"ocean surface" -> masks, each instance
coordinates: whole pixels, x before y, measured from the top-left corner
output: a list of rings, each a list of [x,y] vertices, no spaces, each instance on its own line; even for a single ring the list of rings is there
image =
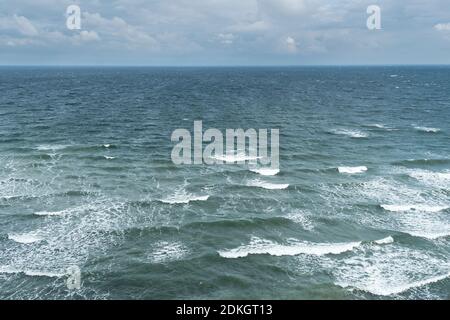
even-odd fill
[[[450,299],[450,67],[387,67],[192,68],[75,68],[1,67],[0,74],[0,299]],[[244,165],[173,165],[170,156],[174,144],[169,137],[176,128],[193,129],[194,120],[203,120],[203,128],[278,128],[280,132],[280,173],[250,169]],[[77,266],[81,272],[81,289],[69,289],[66,284],[70,266]]]

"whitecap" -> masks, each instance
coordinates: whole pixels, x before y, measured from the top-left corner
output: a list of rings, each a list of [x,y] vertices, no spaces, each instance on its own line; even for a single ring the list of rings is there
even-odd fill
[[[266,182],[259,180],[252,180],[247,183],[247,186],[256,187],[262,188],[270,190],[280,190],[287,189],[289,186],[289,184],[278,184]]]
[[[310,219],[304,212],[300,210],[296,210],[296,211],[291,212],[284,217],[302,226],[303,229],[308,230],[312,230],[314,229],[314,225],[312,221]]]
[[[408,175],[413,178],[425,184],[433,187],[444,188],[449,188],[450,186],[450,172],[436,172],[424,170],[420,170],[419,169],[408,172]]]
[[[160,200],[161,202],[169,204],[187,204],[194,201],[206,201],[208,200],[210,196],[209,195],[203,196],[198,196],[187,194],[178,194],[180,195],[176,195],[165,198]]]
[[[8,239],[23,244],[30,244],[42,241],[43,239],[44,238],[40,237],[33,233],[26,233],[22,234],[8,234]]]
[[[394,240],[392,236],[388,236],[388,237],[378,240],[375,240],[374,243],[381,245],[386,244],[390,244],[394,242]]]
[[[436,230],[432,232],[431,232],[424,230],[413,230],[405,231],[405,233],[407,233],[415,237],[425,238],[431,240],[435,240],[441,238],[445,238],[450,236],[450,228],[447,228],[447,230]]]
[[[450,277],[450,273],[440,275],[421,280],[416,281],[408,283],[396,285],[378,285],[375,283],[372,284],[360,289],[364,290],[376,295],[382,296],[386,296],[397,295],[412,289],[421,287],[441,281],[446,279]],[[342,286],[346,288],[350,287],[352,285],[348,284]]]
[[[0,273],[9,274],[24,274],[28,276],[41,277],[45,277],[58,278],[63,277],[67,274],[63,273],[59,273],[44,271],[37,270],[19,269],[14,268],[7,266],[0,266]]]
[[[438,256],[431,254],[426,250],[421,250],[399,246],[391,245],[379,247],[376,251],[369,247],[364,248],[355,255],[347,257],[343,260],[337,261],[331,261],[329,266],[336,278],[335,284],[347,289],[358,289],[375,295],[384,296],[388,296],[401,294],[415,288],[419,288],[445,279],[450,276],[450,272],[449,266],[444,256]]]
[[[263,176],[273,176],[277,175],[280,171],[279,169],[267,168],[250,168],[249,170],[255,173],[257,173]]]
[[[417,127],[413,127],[417,130],[422,132],[431,133],[437,133],[441,131],[441,129],[437,128],[429,127],[415,126]]]
[[[382,129],[388,131],[396,131],[399,129],[395,129],[391,127],[385,126],[387,125],[381,124],[376,123],[374,124],[370,124],[366,125],[369,127],[373,127],[378,129]]]
[[[103,157],[107,160],[111,160],[115,159],[115,157],[109,156],[105,156]]]
[[[45,145],[40,145],[36,147],[36,150],[43,151],[52,151],[61,150],[67,147],[66,145],[53,145],[43,144]]]
[[[372,124],[368,125],[371,127],[375,127],[380,129],[384,129],[386,128],[385,125],[381,124]]]
[[[401,205],[385,205],[383,204],[379,206],[388,211],[397,212],[413,211],[428,212],[434,213],[435,212],[439,212],[445,210],[449,208],[449,206],[445,206],[423,205],[407,205],[409,204]]]
[[[290,240],[288,244],[280,244],[267,240],[254,237],[251,240],[250,244],[241,246],[237,248],[228,250],[218,251],[219,255],[224,258],[239,258],[246,257],[250,255],[263,255],[265,254],[275,256],[293,256],[302,254],[309,255],[317,255],[340,254],[352,250],[361,245],[361,242],[337,243],[319,243],[301,242],[297,240]]]
[[[342,129],[335,129],[337,130],[333,130],[332,133],[338,135],[343,135],[348,136],[354,138],[367,138],[368,136],[368,134],[364,132],[358,130]]]
[[[67,211],[65,210],[61,210],[63,211],[57,211],[51,212],[45,211],[35,212],[34,215],[41,216],[61,216],[65,214],[66,214]]]
[[[359,166],[355,167],[338,167],[338,169],[339,173],[354,174],[366,172],[369,169],[365,166]]]
[[[176,261],[181,259],[188,254],[188,250],[182,243],[178,242],[174,242],[160,241],[155,244],[153,250],[150,255],[150,260],[155,263],[162,263],[172,261]]]

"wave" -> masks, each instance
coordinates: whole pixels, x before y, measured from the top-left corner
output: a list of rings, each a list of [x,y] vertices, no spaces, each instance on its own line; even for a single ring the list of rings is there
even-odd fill
[[[307,214],[300,210],[296,210],[291,212],[284,217],[282,218],[286,218],[295,223],[300,224],[303,229],[308,230],[310,231],[314,229],[314,225],[313,222]]]
[[[395,129],[391,127],[389,127],[383,124],[379,124],[375,123],[377,124],[369,124],[365,126],[369,127],[374,128],[387,131],[398,131],[398,129]]]
[[[367,138],[368,136],[368,134],[364,132],[358,130],[342,129],[338,129],[331,131],[332,134],[339,135],[343,135],[348,136],[352,138]]]
[[[397,161],[396,161],[391,164],[403,166],[420,165],[443,165],[448,164],[450,163],[450,159],[444,158],[440,158],[442,159],[412,159]]]
[[[254,187],[258,187],[270,190],[280,190],[287,189],[289,186],[289,184],[278,184],[266,182],[259,180],[252,180],[247,183],[247,186]]]
[[[388,211],[397,212],[413,211],[428,212],[439,212],[447,209],[450,208],[449,206],[442,206],[422,205],[385,205],[383,204],[379,206]]]
[[[372,127],[373,127],[381,129],[385,129],[386,127],[385,125],[381,124],[371,124],[367,126]]]
[[[302,254],[311,255],[317,255],[340,254],[352,250],[361,245],[362,242],[336,243],[320,243],[300,242],[296,240],[291,240],[289,244],[285,245],[279,244],[271,241],[253,237],[249,245],[245,245],[234,249],[218,251],[219,255],[224,258],[239,258],[246,257],[250,255],[261,255],[265,254],[273,256],[293,256]]]
[[[280,171],[279,169],[267,168],[255,168],[251,169],[248,169],[252,172],[257,173],[263,176],[273,176],[277,175]]]
[[[194,201],[206,201],[208,200],[210,196],[209,195],[203,196],[198,196],[186,194],[179,194],[181,195],[176,195],[163,199],[159,200],[163,203],[170,204],[187,204]]]
[[[408,173],[409,176],[425,184],[430,186],[435,187],[446,189],[450,187],[450,172],[446,171],[447,172],[438,172],[423,170],[415,170],[413,171]]]
[[[423,238],[431,240],[436,240],[441,238],[445,238],[450,236],[450,229],[442,231],[440,231],[439,230],[432,232],[423,231],[419,230],[415,231],[416,230],[410,231],[405,231],[405,233],[407,233],[412,236],[417,237]]]
[[[9,239],[18,243],[25,244],[30,244],[42,241],[44,239],[32,233],[26,233],[24,234],[8,234],[8,239]]]
[[[35,212],[34,215],[41,216],[61,216],[79,213],[86,211],[90,209],[90,207],[87,203],[87,205],[83,205],[75,207],[69,208],[64,209],[59,211],[45,211]]]
[[[44,144],[36,147],[36,150],[43,151],[55,151],[64,149],[68,147],[67,145],[54,145]]]
[[[187,249],[183,244],[178,242],[174,242],[160,241],[154,245],[154,249],[151,253],[150,259],[155,263],[161,263],[180,260],[187,255],[189,251]]]
[[[394,240],[392,236],[388,236],[388,237],[378,240],[375,240],[374,243],[377,244],[381,245],[386,244],[390,244],[394,242]]]
[[[439,128],[427,127],[417,126],[415,127],[414,127],[417,131],[429,133],[437,133],[441,131],[441,129]]]
[[[104,159],[109,160],[117,159],[115,157],[109,156],[104,156]]]
[[[43,277],[60,278],[66,276],[66,274],[64,273],[58,273],[43,271],[33,270],[19,269],[11,268],[13,267],[0,266],[0,275],[1,273],[10,274],[23,274],[28,276],[37,277]]]
[[[369,169],[365,166],[359,166],[355,167],[338,167],[338,172],[341,173],[353,174],[366,172]]]
[[[395,286],[378,286],[374,285],[363,288],[357,288],[369,292],[376,295],[382,296],[386,296],[397,295],[408,291],[415,288],[418,288],[444,280],[450,277],[450,271],[449,273],[436,276],[421,280],[415,281],[408,283]],[[344,288],[353,287],[350,285],[343,285]]]
[[[449,273],[437,276],[422,280],[417,281],[407,284],[399,286],[392,288],[389,290],[383,290],[378,292],[378,294],[383,295],[389,295],[398,294],[409,290],[415,288],[420,287],[441,281],[450,277],[450,271]]]
[[[47,211],[35,212],[34,215],[41,216],[60,216],[64,215],[69,211],[65,210],[61,210],[63,211],[59,211],[49,212]]]

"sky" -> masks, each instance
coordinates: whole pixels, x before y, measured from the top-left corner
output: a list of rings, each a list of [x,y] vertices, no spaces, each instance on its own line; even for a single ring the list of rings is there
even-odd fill
[[[188,66],[219,65],[299,65],[450,64],[450,0],[104,0],[0,0],[0,65],[109,65]],[[78,5],[81,10],[81,30],[70,30],[66,25],[67,15],[66,10],[69,5]],[[381,10],[381,29],[369,30],[366,22],[370,15],[366,12],[369,5],[377,5]]]

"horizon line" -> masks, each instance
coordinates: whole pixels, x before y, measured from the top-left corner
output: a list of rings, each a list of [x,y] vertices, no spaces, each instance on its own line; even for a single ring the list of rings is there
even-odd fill
[[[157,65],[149,65],[105,64],[106,65],[98,64],[23,64],[14,64],[10,65],[4,64],[0,64],[0,67],[72,67],[89,68],[93,67],[114,68],[114,67],[121,68],[165,68],[163,67],[172,68],[231,68],[242,67],[253,68],[270,67],[268,68],[277,67],[283,68],[288,67],[388,67],[429,66],[442,66],[449,67],[450,64],[416,63],[418,64],[296,64],[290,65],[284,64],[280,65],[274,64],[249,65],[241,64],[231,65],[233,64],[215,65],[214,64],[208,65],[171,65],[167,64]]]

